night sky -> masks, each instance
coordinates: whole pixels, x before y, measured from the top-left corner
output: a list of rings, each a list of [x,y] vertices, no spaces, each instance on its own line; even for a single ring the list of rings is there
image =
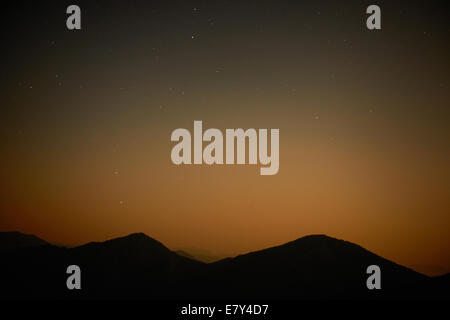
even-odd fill
[[[297,1],[6,1],[1,13],[2,70],[0,78],[1,92],[0,229],[31,233],[57,244],[76,245],[91,241],[100,241],[134,232],[144,232],[172,249],[203,250],[217,256],[233,255],[276,245],[316,232],[354,242],[384,257],[430,275],[450,272],[450,174],[449,7],[445,1]],[[174,166],[170,159],[172,130],[179,128],[193,129],[193,120],[203,120],[203,128],[280,128],[280,171],[275,176],[261,176],[257,165]],[[82,7],[82,30],[70,31],[66,29],[66,7],[72,3]],[[382,30],[370,31],[366,28],[366,7],[372,3],[382,7]]]

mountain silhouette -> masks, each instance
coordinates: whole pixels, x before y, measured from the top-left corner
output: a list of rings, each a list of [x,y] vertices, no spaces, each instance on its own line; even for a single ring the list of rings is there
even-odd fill
[[[310,235],[282,245],[223,260],[212,264],[210,273],[211,279],[219,279],[214,285],[221,287],[221,298],[239,297],[272,298],[364,298],[401,295],[409,294],[409,290],[423,286],[428,277],[378,256],[355,244],[323,235]],[[366,280],[369,276],[366,272],[369,265],[378,265],[382,272],[382,291],[375,290],[371,291],[367,289]]]
[[[48,244],[47,242],[33,235],[25,234],[15,231],[11,232],[0,232],[0,251],[4,250],[19,249],[17,248],[32,247],[39,246]]]
[[[132,298],[136,297],[155,298],[165,298],[175,295],[178,284],[191,272],[198,269],[203,264],[199,262],[176,254],[157,241],[140,232],[128,236],[99,243],[90,243],[70,250],[71,257],[75,260],[73,264],[78,264],[82,270],[86,270],[85,279],[86,291],[95,296],[104,297],[105,289],[109,297],[123,297]]]
[[[210,263],[204,263],[175,253],[159,242],[142,233],[137,233],[103,242],[93,242],[74,248],[66,248],[49,245],[18,247],[1,253],[0,273],[6,276],[0,290],[3,297],[13,298],[114,299],[272,299],[324,299],[335,298],[342,299],[365,298],[448,298],[448,276],[431,278],[378,256],[355,244],[323,235],[307,236],[282,245]],[[82,290],[67,290],[66,285],[66,270],[69,265],[79,265],[82,275]],[[374,264],[381,268],[381,290],[368,290],[366,286],[366,268]]]

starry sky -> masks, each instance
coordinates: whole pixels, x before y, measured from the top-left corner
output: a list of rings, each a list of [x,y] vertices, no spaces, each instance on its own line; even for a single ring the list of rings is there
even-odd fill
[[[446,1],[264,1],[6,1],[1,13],[2,69],[0,77],[1,90],[0,229],[32,233],[56,244],[77,245],[90,241],[100,241],[134,232],[144,232],[172,249],[204,250],[218,256],[234,255],[287,242],[308,234],[320,233],[357,243],[377,254],[426,274],[450,273],[450,172],[449,13]],[[257,165],[225,166],[176,166],[171,163],[171,132],[178,127],[193,130],[193,120],[203,120],[203,128],[280,128],[280,172],[273,176],[261,176]],[[66,27],[66,7],[72,3],[82,7],[82,30],[69,32]],[[382,31],[369,31],[366,27],[366,7],[377,3],[382,9]]]

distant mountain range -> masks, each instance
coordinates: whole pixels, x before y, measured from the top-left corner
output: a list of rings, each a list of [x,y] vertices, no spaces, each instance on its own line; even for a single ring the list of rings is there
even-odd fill
[[[264,299],[381,299],[436,298],[449,299],[449,275],[438,277],[428,277],[378,256],[355,244],[323,235],[310,235],[279,246],[205,264],[192,258],[188,254],[172,252],[162,244],[142,233],[138,233],[102,242],[94,242],[74,248],[65,248],[52,245],[34,236],[8,232],[0,234],[0,273],[3,279],[0,289],[2,298],[115,299]],[[82,274],[82,290],[68,290],[66,286],[66,267],[74,264],[80,266]],[[366,286],[366,267],[375,264],[381,268],[381,290],[368,290]]]
[[[209,253],[208,251],[195,248],[182,248],[184,249],[180,249],[173,251],[176,253],[182,256],[183,256],[196,260],[207,263],[210,263],[218,261],[226,257],[225,255],[219,256]]]

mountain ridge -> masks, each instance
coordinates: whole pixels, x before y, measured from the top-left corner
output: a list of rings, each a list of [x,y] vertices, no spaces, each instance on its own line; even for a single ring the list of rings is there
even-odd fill
[[[28,234],[22,233],[18,231],[3,231],[5,232],[0,231],[0,250],[7,250],[28,247],[45,245],[50,244],[42,239],[32,234]]]
[[[142,233],[133,233],[122,237],[110,239],[103,242],[91,242],[72,248],[64,248],[48,245],[27,248],[21,247],[2,254],[4,264],[0,266],[0,273],[9,275],[5,286],[12,297],[30,296],[87,299],[123,298],[170,299],[196,298],[203,299],[251,298],[280,299],[379,298],[422,297],[421,287],[429,290],[439,289],[435,296],[440,297],[449,277],[432,278],[383,258],[356,244],[321,234],[304,236],[283,244],[210,263],[201,262],[189,257],[180,255],[166,247],[160,242]],[[71,264],[79,265],[83,275],[83,291],[67,291],[64,286],[66,277],[65,270]],[[366,269],[371,264],[379,265],[382,271],[382,293],[368,291],[365,282],[367,278]],[[29,269],[40,274],[39,278],[29,273]]]

